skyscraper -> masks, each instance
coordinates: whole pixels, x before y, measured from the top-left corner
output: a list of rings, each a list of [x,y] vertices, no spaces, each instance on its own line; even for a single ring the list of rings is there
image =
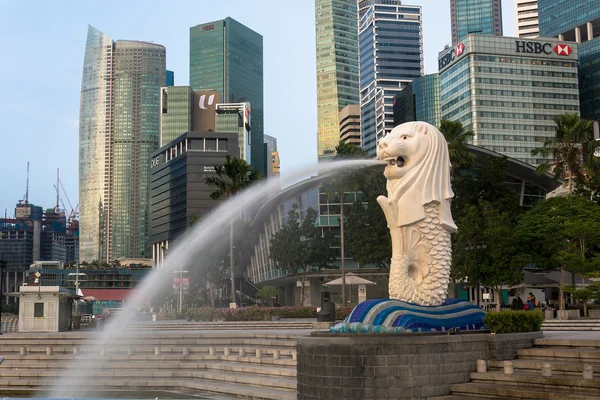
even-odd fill
[[[254,165],[251,161],[255,158],[251,148],[252,126],[252,115],[250,103],[245,102],[243,103],[225,103],[216,105],[216,132],[236,133],[239,136],[237,141],[239,148],[238,155],[235,155],[249,163],[256,169],[262,170],[262,166]]]
[[[316,28],[317,97],[317,120],[318,124],[317,139],[318,157],[332,157],[340,140],[339,119],[339,111],[349,104],[359,104],[358,36],[357,31],[357,0],[315,0]]]
[[[215,90],[221,94],[221,103],[240,103],[249,102],[252,109],[253,126],[251,140],[251,165],[265,175],[264,166],[263,131],[263,39],[261,35],[233,19],[228,17],[222,20],[205,23],[190,28],[190,85],[194,91]]]
[[[84,59],[80,111],[79,140],[80,261],[107,261],[123,257],[147,257],[149,253],[148,236],[148,163],[152,152],[158,148],[159,126],[160,87],[166,83],[166,49],[161,45],[138,41],[114,41],[108,36],[89,25]]]
[[[435,126],[439,126],[440,122],[440,96],[439,75],[436,73],[423,76],[414,80],[395,97],[393,106],[395,126],[405,122],[414,121],[422,121],[427,122]]]
[[[340,141],[346,143],[352,144],[361,147],[360,110],[360,106],[356,104],[354,105],[349,105],[342,109],[339,114],[340,134]]]
[[[557,37],[561,40],[579,42],[579,86],[581,110],[581,116],[589,119],[600,120],[600,6],[597,0],[560,1],[552,0],[538,0],[540,35],[547,37]]]
[[[544,142],[554,137],[556,131],[555,116],[566,113],[577,113],[579,109],[577,64],[578,46],[573,42],[567,42],[549,38],[521,39],[476,35],[469,35],[457,45],[446,49],[439,55],[439,79],[442,120],[460,121],[466,131],[472,130],[474,134],[472,144],[491,150],[532,165],[538,165],[548,160],[547,156],[531,156],[531,150],[541,147]]]
[[[495,36],[502,36],[503,32],[502,25],[502,17],[501,0],[450,0],[452,40],[453,45],[457,43],[468,34],[479,34]]]
[[[515,10],[514,8],[517,33],[517,37],[531,38],[539,37],[538,10],[537,0],[515,0]]]
[[[359,31],[360,51],[360,78],[361,136],[363,149],[374,157],[377,141],[388,133],[394,127],[393,112],[393,98],[414,79],[420,77],[423,72],[423,59],[421,7],[401,4],[400,0],[375,0],[359,4],[361,17]]]
[[[268,135],[264,135],[264,144],[266,148],[267,160],[267,177],[276,176],[280,176],[280,166],[279,155],[277,145],[277,139],[274,137]]]

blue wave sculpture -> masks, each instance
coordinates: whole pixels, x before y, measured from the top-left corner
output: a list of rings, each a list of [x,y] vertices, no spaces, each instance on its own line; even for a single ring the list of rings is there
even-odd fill
[[[330,332],[351,333],[378,333],[401,332],[435,332],[446,331],[456,327],[462,330],[474,330],[485,329],[483,318],[486,312],[477,306],[465,300],[459,299],[446,299],[441,306],[422,306],[393,299],[378,299],[365,301],[357,305],[345,321],[330,328]]]

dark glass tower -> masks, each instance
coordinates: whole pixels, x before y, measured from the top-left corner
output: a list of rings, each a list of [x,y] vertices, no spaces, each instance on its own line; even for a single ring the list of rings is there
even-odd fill
[[[423,71],[423,64],[421,7],[402,4],[399,0],[373,0],[359,3],[360,22],[359,27],[361,132],[363,149],[374,157],[377,141],[394,128],[393,103],[394,97],[413,80],[421,76]]]
[[[249,102],[252,110],[252,116],[253,122],[251,140],[251,151],[252,157],[250,161],[254,168],[262,172],[266,176],[264,169],[263,126],[263,39],[261,35],[229,17],[222,20],[205,23],[190,28],[190,85],[194,91],[217,90],[220,94],[222,103],[238,103]]]
[[[596,0],[561,1],[551,0],[538,0],[538,7],[540,36],[549,37],[557,37],[561,40],[579,42],[579,85],[581,112],[582,117],[590,119],[600,120],[600,3]]]
[[[494,36],[503,36],[501,0],[450,0],[451,10],[451,15],[452,43],[456,44],[468,34],[480,34]]]

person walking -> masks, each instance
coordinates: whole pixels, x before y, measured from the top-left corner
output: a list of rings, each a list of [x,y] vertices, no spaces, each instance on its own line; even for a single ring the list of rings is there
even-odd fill
[[[529,295],[527,301],[528,306],[528,310],[533,310],[535,309],[536,301],[535,296],[531,293],[533,292],[529,292]]]

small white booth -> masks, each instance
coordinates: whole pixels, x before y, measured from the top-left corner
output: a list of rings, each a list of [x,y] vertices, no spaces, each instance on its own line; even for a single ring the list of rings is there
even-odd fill
[[[73,300],[73,295],[68,289],[57,286],[21,286],[18,294],[20,302],[19,313],[19,332],[53,332],[64,331],[70,329],[71,323],[71,307]]]

